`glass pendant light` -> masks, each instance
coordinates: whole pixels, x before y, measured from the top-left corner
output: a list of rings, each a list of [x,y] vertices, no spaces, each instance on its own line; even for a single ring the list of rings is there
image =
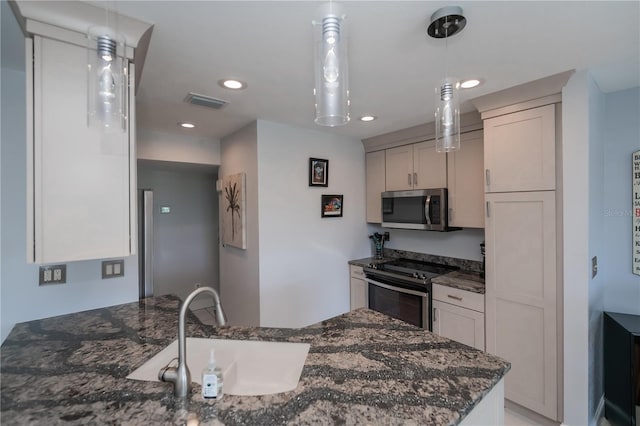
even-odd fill
[[[462,30],[466,24],[466,19],[462,14],[462,9],[456,6],[440,8],[431,17],[431,23],[428,28],[428,34],[435,38],[445,38],[445,77],[435,89],[435,117],[436,139],[436,151],[442,153],[460,150],[460,121],[459,82],[454,78],[448,76],[448,37]]]
[[[320,10],[322,17],[320,21],[313,21],[315,29],[315,86],[314,90],[316,115],[315,124],[332,127],[346,124],[350,121],[349,106],[348,71],[347,56],[347,41],[345,27],[345,15],[341,13],[340,6],[334,3],[329,3],[322,6]]]
[[[124,56],[125,45],[124,38],[114,30],[115,22],[110,22],[110,12],[105,8],[106,20],[106,26],[94,26],[89,28],[87,36],[88,42],[87,46],[88,64],[88,106],[87,115],[89,127],[97,127],[108,133],[117,132],[122,132],[126,129],[127,111],[126,97],[127,83],[127,72],[128,64]]]

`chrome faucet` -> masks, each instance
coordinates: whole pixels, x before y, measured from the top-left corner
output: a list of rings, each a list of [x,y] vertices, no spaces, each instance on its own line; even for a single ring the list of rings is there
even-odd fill
[[[205,292],[210,293],[213,297],[215,305],[217,326],[224,326],[226,323],[226,318],[220,300],[218,293],[212,288],[208,287],[200,287],[192,292],[185,300],[182,305],[179,316],[178,341],[178,367],[173,367],[165,366],[158,372],[158,380],[165,382],[169,382],[174,384],[174,396],[183,398],[189,395],[191,388],[191,377],[189,369],[186,362],[186,346],[185,325],[186,315],[190,304],[198,295]]]

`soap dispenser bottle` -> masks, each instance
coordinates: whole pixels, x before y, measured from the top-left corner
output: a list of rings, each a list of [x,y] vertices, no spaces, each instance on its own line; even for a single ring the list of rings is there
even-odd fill
[[[215,355],[214,349],[211,349],[208,365],[202,372],[202,396],[206,399],[220,399],[223,395],[222,389],[223,385],[222,370],[216,366]]]

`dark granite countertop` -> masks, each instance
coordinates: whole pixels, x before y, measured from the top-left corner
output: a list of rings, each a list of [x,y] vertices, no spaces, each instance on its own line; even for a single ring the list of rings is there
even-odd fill
[[[214,328],[200,324],[192,314],[187,323],[187,336],[299,342],[311,343],[311,347],[297,388],[291,392],[255,397],[225,395],[220,401],[212,402],[201,399],[199,385],[194,384],[193,395],[183,400],[173,397],[171,384],[125,379],[129,374],[176,338],[179,300],[171,295],[118,306],[17,324],[0,349],[1,373],[1,416],[3,424],[123,424],[132,425],[186,424],[270,425],[277,424],[457,424],[508,371],[511,366],[503,360],[367,309],[359,309],[302,329],[239,327]]]
[[[485,294],[485,281],[478,272],[464,271],[455,271],[432,278],[432,283],[481,294]]]
[[[387,262],[393,260],[393,258],[389,257],[378,258],[374,257],[368,257],[362,259],[350,260],[348,263],[351,265],[359,266],[363,267],[368,265],[371,264],[378,264]]]
[[[355,260],[349,260],[349,264],[363,267],[373,263],[383,263],[394,260],[398,257],[405,257],[418,260],[455,266],[461,269],[433,278],[432,282],[445,286],[481,294],[485,294],[485,279],[481,278],[479,272],[466,268],[476,267],[482,263],[480,262],[462,259],[456,259],[438,256],[408,252],[393,251],[387,250],[388,253],[399,254],[397,257],[386,256],[381,259],[373,257],[369,257]]]

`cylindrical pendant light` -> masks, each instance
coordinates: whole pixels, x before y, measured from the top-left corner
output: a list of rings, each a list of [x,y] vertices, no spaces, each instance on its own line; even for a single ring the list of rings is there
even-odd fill
[[[460,119],[459,84],[454,78],[445,78],[435,90],[436,94],[435,107],[436,147],[436,151],[442,153],[459,150],[460,148]]]
[[[89,29],[87,34],[88,92],[88,107],[87,111],[88,125],[92,127],[99,127],[105,132],[123,132],[127,127],[126,123],[127,117],[127,72],[128,64],[124,52],[125,47],[124,38],[116,33],[115,26],[116,19],[109,17],[116,14],[105,9],[106,21],[106,26],[94,26]]]
[[[436,138],[436,151],[443,153],[460,150],[460,116],[459,83],[456,79],[448,76],[448,46],[445,44],[445,77],[435,89],[435,116]],[[428,28],[428,34],[434,38],[447,38],[462,30],[466,24],[466,19],[462,14],[462,8],[455,6],[440,8],[431,17],[431,23]]]
[[[315,29],[315,105],[316,113],[315,124],[332,127],[346,124],[350,121],[349,106],[348,71],[347,56],[347,41],[345,23],[345,15],[341,13],[340,6],[334,3],[322,5],[320,12],[322,19],[313,22]]]

